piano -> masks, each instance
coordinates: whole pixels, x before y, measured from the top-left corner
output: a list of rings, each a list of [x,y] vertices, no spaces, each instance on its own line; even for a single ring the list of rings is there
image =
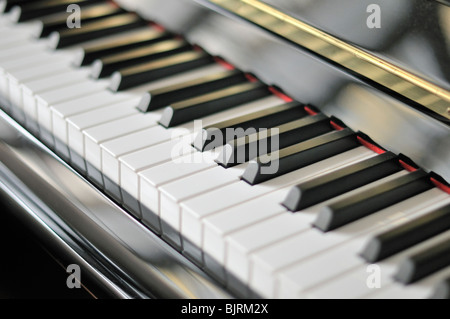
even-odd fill
[[[450,25],[449,1],[327,0],[308,1],[238,0],[34,0],[2,0],[0,6],[0,187],[2,198],[16,208],[19,218],[70,264],[76,264],[115,298],[276,298],[280,299],[325,298],[373,299],[450,298]]]

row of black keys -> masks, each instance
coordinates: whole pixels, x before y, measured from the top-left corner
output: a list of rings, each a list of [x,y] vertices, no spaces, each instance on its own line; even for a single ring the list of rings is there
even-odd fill
[[[86,46],[82,57],[77,64],[81,66],[93,63],[93,76],[97,78],[112,76],[112,90],[121,90],[216,62],[214,58],[172,34],[152,28],[144,28],[148,22],[108,2],[79,0],[41,1],[14,0],[6,2],[6,12],[18,4],[21,8],[18,22],[39,18],[43,23],[41,37],[53,34],[55,48],[67,47],[121,32],[139,29],[133,36],[96,45]],[[257,184],[359,146],[362,135],[354,132],[335,119],[330,119],[313,108],[291,102],[204,128],[193,146],[202,151],[226,144],[218,163],[227,168],[257,158],[249,164],[242,178],[252,185]],[[146,93],[138,107],[144,112],[166,107],[160,122],[168,128],[205,116],[272,94],[271,90],[264,84],[238,70],[233,69]],[[345,193],[404,169],[401,163],[408,160],[389,152],[382,151],[380,155],[293,187],[283,204],[291,211],[298,211]],[[314,226],[324,231],[330,231],[432,188],[431,175],[418,169],[409,174],[327,206],[319,214]],[[422,217],[373,238],[361,255],[369,262],[379,261],[436,235],[450,229],[450,204]],[[450,264],[450,242],[445,242],[429,250],[411,257],[406,263],[414,263],[415,267],[404,265],[405,270],[399,272],[399,280],[406,283],[415,281]],[[45,16],[49,13],[56,13],[69,4],[75,3],[83,7],[82,21],[87,23],[82,29],[65,29],[66,15]],[[262,174],[263,167],[273,164],[265,158],[275,137],[279,140],[278,172],[271,174]],[[250,128],[261,129],[271,127],[267,134],[260,136],[255,132],[255,138],[250,138],[246,130]],[[233,140],[226,140],[226,128],[241,128],[242,136],[235,135]],[[268,147],[263,151],[257,147],[261,142]]]

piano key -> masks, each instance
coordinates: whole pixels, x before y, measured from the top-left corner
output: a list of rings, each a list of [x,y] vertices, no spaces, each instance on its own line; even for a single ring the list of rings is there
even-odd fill
[[[52,133],[55,139],[55,149],[59,155],[67,159],[70,158],[68,146],[68,133],[67,119],[68,117],[92,110],[109,104],[109,105],[125,101],[131,102],[131,107],[135,107],[138,102],[138,96],[131,94],[124,94],[124,93],[115,95],[108,91],[99,91],[92,94],[87,94],[86,96],[55,104],[50,107],[52,126]]]
[[[137,114],[136,106],[139,100],[139,98],[129,100],[127,99],[119,102],[104,106],[85,112],[66,117],[65,121],[67,132],[67,146],[69,150],[70,163],[82,172],[86,172],[86,166],[84,156],[83,130],[118,119]],[[54,123],[54,128],[58,125]]]
[[[406,259],[402,261],[395,276],[396,280],[404,284],[411,284],[445,267],[450,266],[450,238],[446,238],[441,240],[433,245],[433,246],[407,257]]]
[[[201,122],[207,124],[215,122],[219,119],[228,119],[255,111],[257,109],[264,109],[280,103],[280,98],[273,96],[269,96],[269,97],[247,103],[233,109],[225,111],[203,118]],[[141,201],[141,210],[146,211],[146,215],[154,215],[158,220],[160,213],[159,194],[154,201],[147,206],[143,203],[144,199],[139,196],[142,194],[141,181],[129,186],[133,189],[128,189],[128,193],[133,195],[138,194],[137,199]],[[179,136],[183,136],[183,140],[184,144],[180,144],[181,148],[189,147],[193,150],[191,144],[194,137],[193,133],[198,132],[194,122],[194,125],[190,127],[186,125],[182,127],[167,129],[171,132],[172,138]],[[207,153],[193,152],[191,160],[193,162],[204,162],[216,166],[214,153]],[[127,167],[134,166],[131,170],[127,168],[124,172],[130,175],[124,178],[128,180],[136,180],[136,175],[140,176],[142,170],[146,165],[145,160],[140,161],[141,163],[139,168],[134,165],[129,165],[122,159],[123,167],[129,166]],[[152,192],[157,194],[160,192],[159,187],[163,185],[158,183],[162,181],[153,181],[151,175],[146,175],[146,181],[148,188],[153,187]],[[166,157],[177,158],[182,154],[179,154],[178,149],[174,149]]]
[[[257,289],[257,292],[267,297],[273,297],[275,284],[275,274],[278,270],[310,257],[314,254],[318,253],[332,246],[337,245],[348,239],[350,235],[354,236],[364,230],[364,227],[359,227],[352,225],[341,232],[326,236],[311,227],[311,223],[317,212],[321,206],[313,206],[304,211],[298,216],[295,214],[290,214],[284,209],[284,214],[290,216],[294,222],[297,218],[302,225],[298,230],[297,234],[289,236],[278,242],[273,242],[264,247],[257,246],[259,238],[255,238],[247,244],[249,249],[245,248],[247,243],[239,241],[235,242],[231,242],[227,238],[227,256],[224,264],[231,269],[232,274],[242,280],[243,283],[248,283]],[[235,285],[233,289],[238,289],[242,288],[242,284],[238,286],[236,280],[230,282],[231,285]],[[283,236],[283,228],[269,230],[277,233],[282,232],[277,236]],[[372,227],[377,224],[362,222],[359,226],[366,225]],[[282,251],[295,251],[295,254],[283,254]],[[245,238],[245,229],[242,229],[243,237],[239,234],[240,238]],[[389,176],[383,180],[390,180],[395,177]],[[286,189],[283,195],[287,193],[288,189]],[[258,229],[256,222],[254,227]],[[263,243],[265,239],[259,239]],[[309,245],[303,245],[306,241]],[[354,163],[350,161],[347,165]],[[398,174],[405,174],[402,171]],[[230,276],[230,281],[234,277]],[[373,183],[381,183],[377,181]]]
[[[0,68],[0,92],[4,98],[9,99],[9,94],[8,81],[7,74],[14,70],[18,70],[37,65],[49,59],[48,53],[38,51],[37,53],[34,51],[36,53],[32,55],[31,54],[26,56],[24,55],[17,58],[13,59],[3,62]],[[38,48],[35,46],[30,46],[30,50],[35,50]]]
[[[181,226],[179,204],[182,201],[195,196],[200,195],[207,191],[227,185],[238,180],[237,174],[224,174],[223,169],[216,166],[194,175],[189,176],[161,186],[160,189],[161,193],[160,197],[161,207],[161,228],[162,236],[180,250],[182,249],[181,239],[179,233]],[[186,185],[192,186],[186,189]]]
[[[229,142],[223,149],[217,161],[221,166],[228,168],[238,164],[268,153],[272,152],[272,147],[275,147],[274,151],[285,148],[332,131],[333,129],[330,124],[330,119],[321,113],[316,115],[309,116],[290,122],[281,125],[277,127],[272,127],[266,131],[263,130],[246,136],[237,138]]]
[[[12,110],[12,114],[17,121],[24,124],[25,119],[23,98],[22,85],[34,80],[39,79],[41,80],[49,76],[68,70],[70,59],[60,57],[60,56],[50,58],[47,63],[43,62],[35,66],[22,69],[10,70],[7,75],[9,94],[9,100],[13,106]]]
[[[345,230],[351,229],[356,230],[354,238],[341,244],[339,242],[324,251],[319,251],[314,255],[307,258],[303,258],[278,272],[276,279],[279,287],[277,298],[284,298],[288,296],[295,298],[304,297],[304,294],[307,290],[338,277],[355,267],[360,266],[364,266],[364,260],[360,258],[359,253],[374,232],[379,232],[392,227],[392,224],[398,224],[425,215],[434,209],[438,208],[450,203],[450,196],[438,189],[434,188],[383,210],[375,214],[349,225],[337,231],[343,235],[351,233]],[[359,230],[363,233],[358,234]]]
[[[171,131],[166,130],[160,126],[152,126],[152,127],[103,143],[100,145],[102,153],[102,172],[104,176],[105,186],[105,191],[111,195],[119,201],[122,201],[120,190],[117,185],[120,185],[120,167],[118,158],[128,153],[164,142],[169,141],[173,136]]]
[[[348,128],[340,131],[335,131],[280,150],[281,151],[261,156],[250,162],[242,178],[251,185],[254,185],[282,175],[292,171],[306,166],[332,156],[349,150],[358,146],[355,133]]]
[[[137,186],[139,183],[139,179],[138,172],[163,163],[168,162],[179,156],[187,155],[194,150],[189,145],[182,142],[181,138],[172,138],[171,140],[127,154],[123,156],[119,157],[120,187],[122,202],[124,206],[133,212],[137,216],[142,216],[139,203],[137,200],[139,197],[139,189]],[[173,155],[172,151],[179,147],[177,155]]]
[[[12,12],[13,20],[17,22],[21,22],[26,21],[37,18],[54,13],[65,12],[67,7],[71,4],[75,4],[81,7],[85,6],[93,2],[98,2],[103,0],[47,0],[43,1],[38,1],[22,3],[12,8]]]
[[[403,224],[385,232],[377,235],[370,240],[361,255],[369,262],[377,262],[409,247],[447,230],[450,229],[450,204],[433,211],[426,215]]]
[[[51,107],[59,103],[66,101],[73,101],[81,96],[83,101],[87,95],[96,93],[106,89],[108,82],[97,81],[97,82],[90,81],[83,82],[41,93],[36,95],[37,117],[40,129],[40,138],[47,143],[50,147],[54,147],[54,139],[52,134],[53,130],[53,125]]]
[[[113,37],[108,37],[107,39],[99,40],[95,43],[91,43],[90,45],[83,45],[80,50],[74,63],[77,66],[82,66],[90,64],[96,60],[108,55],[113,54],[127,50],[169,39],[171,36],[168,32],[164,32],[157,29],[146,26],[135,30],[120,33]]]
[[[178,53],[186,51],[192,47],[189,44],[183,40],[177,39],[168,39],[157,43],[144,46],[119,53],[108,55],[93,62],[92,71],[92,76],[95,78],[100,78],[108,76],[122,68],[133,66],[139,63],[152,61]]]
[[[110,88],[111,90],[116,91],[123,90],[140,84],[157,80],[162,78],[172,76],[184,72],[209,65],[213,63],[212,57],[203,52],[198,52],[192,51],[178,54],[174,56],[164,58],[147,63],[142,64],[121,70],[112,74]]]
[[[176,161],[172,161],[144,170],[139,173],[140,181],[140,195],[142,218],[148,225],[152,225],[152,228],[156,230],[160,229],[159,216],[154,213],[158,211],[159,202],[160,198],[157,189],[160,185],[206,170],[215,166],[215,163],[211,161],[192,161],[193,155],[188,153],[188,155],[181,157]]]
[[[305,292],[304,297],[311,298],[350,298],[355,299],[366,298],[375,293],[372,285],[368,284],[368,278],[370,281],[370,275],[375,273],[369,271],[368,264],[362,264],[332,279],[312,288]],[[406,256],[431,248],[438,243],[450,239],[450,232],[448,231],[415,246],[402,253],[393,256],[375,264],[378,268],[377,275],[379,276],[377,285],[382,289],[401,284],[394,281],[394,277],[398,269],[399,264]]]
[[[204,218],[208,216],[237,204],[256,198],[285,187],[295,184],[296,181],[301,180],[308,176],[315,176],[328,170],[328,167],[334,167],[334,161],[343,160],[340,155],[311,165],[255,186],[252,186],[245,182],[240,181],[185,201],[181,202],[182,215],[181,220],[182,221],[181,232],[182,236],[186,239],[183,244],[183,248],[193,257],[201,261],[201,253],[198,247],[202,247],[203,228],[202,224]],[[355,151],[357,155],[360,151],[364,153],[366,149],[361,147]],[[355,153],[350,152],[342,155],[345,159]]]
[[[65,29],[53,32],[49,36],[49,47],[55,49],[63,48],[105,36],[110,35],[144,26],[146,22],[133,13],[125,13],[122,14],[90,22],[84,23],[82,28]]]
[[[334,261],[336,268],[331,271],[330,278],[326,279],[323,284],[327,284],[337,278],[341,277],[355,267],[364,269],[365,276],[369,276],[365,272],[367,265],[358,255],[358,251],[364,242],[364,238],[368,237],[382,227],[388,226],[391,221],[397,221],[403,218],[409,218],[409,213],[425,213],[428,205],[435,205],[435,202],[431,201],[425,196],[417,196],[382,210],[375,214],[343,227],[331,233],[324,234],[313,228],[308,229],[284,240],[255,251],[249,257],[250,269],[249,284],[261,295],[267,297],[275,297],[275,287],[283,287],[290,290],[296,285],[311,290],[310,285],[316,288],[321,287],[322,281],[316,282],[321,273],[318,273],[309,280],[298,282],[298,277],[292,276],[287,280],[294,280],[288,285],[286,281],[279,286],[277,280],[277,274],[289,274],[289,267],[298,267],[302,269],[301,265],[322,255],[330,254],[331,259],[335,250],[343,251],[340,247],[348,248],[341,262]],[[315,214],[320,209],[321,204],[304,210],[302,214]],[[405,175],[405,172],[400,172],[383,179],[385,181],[392,180],[401,175]],[[317,265],[316,270],[325,269],[322,277],[327,277],[328,267],[324,265]],[[435,198],[448,201],[448,196],[441,191]],[[395,269],[396,261],[389,260],[391,271]],[[367,291],[366,279],[360,283]],[[282,251],[295,251],[295,254],[283,254]],[[381,181],[375,181],[374,185],[379,185]],[[369,189],[368,184],[361,189]],[[348,195],[356,193],[351,191]],[[392,280],[386,275],[387,280]],[[304,297],[303,290],[300,294]],[[345,193],[342,197],[348,197]]]
[[[60,73],[43,78],[20,84],[21,86],[23,97],[23,107],[25,115],[25,122],[27,127],[32,127],[34,132],[39,132],[36,95],[48,91],[78,83],[87,79],[89,74],[88,70],[80,70],[74,71],[69,68],[60,71]]]
[[[404,168],[398,163],[398,158],[394,153],[387,152],[378,156],[334,172],[333,174],[329,174],[302,184],[296,185],[289,193],[283,203],[285,207],[294,212],[299,210],[326,200],[376,180],[394,173]]]
[[[236,85],[206,94],[175,103],[165,108],[159,123],[166,127],[172,127],[202,117],[231,108],[262,97],[268,96],[270,93],[266,85],[260,82],[250,82]]]
[[[436,284],[432,295],[431,296],[432,299],[450,299],[450,276],[446,276],[448,277],[440,282],[441,283]]]
[[[98,117],[95,119],[84,120],[83,117],[75,118],[69,116],[66,121],[68,127],[67,132],[68,136],[69,152],[71,152],[71,160],[81,163],[85,163],[85,155],[84,130],[90,128],[85,125],[94,126],[94,121],[98,125],[104,123],[103,117]],[[141,87],[138,87],[130,91],[124,92],[127,94],[136,94],[140,96],[141,92],[145,92],[147,90],[151,90],[186,81],[195,78],[221,71],[223,67],[217,64],[187,72],[182,73],[175,76],[165,78],[145,85]],[[83,170],[83,166],[78,168]],[[123,93],[115,93],[116,95]],[[139,112],[136,108],[136,113]],[[93,137],[95,141],[95,137]]]
[[[406,199],[419,193],[430,189],[434,186],[429,179],[429,175],[422,170],[417,170],[388,183],[376,187],[346,199],[322,208],[313,226],[325,232],[332,230],[352,222],[356,220],[371,214],[381,209],[389,206]]]
[[[209,75],[189,81],[148,92],[144,95],[139,105],[139,109],[144,112],[146,112],[170,105],[170,104],[204,94],[216,90],[246,81],[245,74],[237,70],[229,70]]]
[[[104,18],[112,16],[124,12],[124,10],[117,6],[113,4],[108,2],[103,3],[95,4],[83,7],[83,8],[80,12],[79,20],[83,23],[93,21]],[[43,17],[39,20],[42,24],[41,31],[38,35],[39,38],[47,37],[51,32],[61,30],[59,29],[67,28],[67,22],[69,14],[64,9],[63,11],[64,13],[55,14],[48,16]]]
[[[199,134],[194,142],[193,146],[202,151],[211,149],[216,146],[225,144],[235,138],[239,138],[250,133],[248,130],[274,127],[288,122],[293,118],[301,118],[307,115],[304,107],[298,102],[288,102],[263,111],[259,111],[251,114],[233,119],[229,121],[222,121],[203,128],[202,134]],[[231,128],[238,128],[243,130],[240,135],[227,136],[226,131]],[[224,136],[223,140],[216,141],[215,136]],[[235,132],[236,135],[239,131]]]

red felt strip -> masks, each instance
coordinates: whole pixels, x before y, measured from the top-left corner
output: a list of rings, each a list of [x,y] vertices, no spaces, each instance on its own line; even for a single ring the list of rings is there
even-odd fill
[[[234,66],[228,62],[218,57],[215,57],[215,62],[221,65],[227,69],[228,70],[234,70],[235,68],[235,66]]]
[[[450,186],[447,185],[443,183],[432,177],[430,179],[433,184],[440,189],[449,194],[450,194]]]
[[[279,97],[286,102],[292,102],[293,100],[294,99],[290,97],[277,89],[276,88],[271,86],[272,87],[269,87],[270,92]]]
[[[372,143],[365,140],[362,137],[358,136],[357,137],[358,141],[364,146],[369,149],[373,151],[378,154],[382,154],[386,152],[385,150]]]

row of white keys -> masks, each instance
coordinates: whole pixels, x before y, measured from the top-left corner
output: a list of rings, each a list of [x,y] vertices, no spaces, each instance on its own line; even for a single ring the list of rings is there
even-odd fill
[[[157,125],[157,121],[160,117],[160,110],[143,114],[136,109],[137,104],[131,107],[129,116],[122,119],[118,118],[109,123],[101,117],[94,119],[88,118],[88,111],[84,117],[83,113],[71,116],[66,116],[64,121],[59,121],[65,129],[60,129],[61,132],[66,132],[66,139],[70,155],[70,160],[83,170],[99,184],[103,186],[103,177],[100,176],[102,171],[102,157],[101,144],[114,139]],[[163,79],[126,91],[115,93],[122,95],[133,95],[137,97],[148,90],[182,82],[187,80],[216,72],[224,68],[218,65],[201,68]],[[84,162],[90,162],[88,167],[84,167]],[[112,113],[111,120],[115,117]],[[130,119],[136,119],[135,123]],[[109,107],[104,109],[109,110]]]
[[[307,291],[305,296],[309,298],[345,298],[349,299],[364,298],[374,292],[375,286],[382,290],[391,286],[402,285],[394,281],[393,276],[395,275],[401,262],[408,256],[431,247],[442,240],[446,240],[450,239],[450,231],[446,231],[411,248],[375,264],[378,269],[376,274],[373,269],[368,268],[367,264],[360,265],[343,274],[335,279]],[[375,282],[373,276],[375,274],[379,277]]]
[[[36,96],[40,94],[73,85],[80,82],[86,81],[89,75],[89,69],[75,70],[66,67],[56,74],[47,76],[44,78],[38,79],[21,84],[23,107],[25,118],[26,127],[30,129],[34,132],[40,133],[40,127],[38,113],[37,101]]]
[[[259,249],[252,252],[248,258],[250,264],[249,277],[249,285],[256,293],[266,297],[274,297],[276,282],[276,274],[284,268],[294,264],[313,255],[349,240],[364,232],[369,232],[368,227],[375,227],[378,225],[365,222],[368,220],[376,219],[381,215],[372,215],[366,218],[340,228],[331,232],[323,233],[315,228],[309,227],[306,230],[277,243]],[[294,214],[293,218],[302,218],[301,215],[307,215],[312,214],[315,218],[321,207],[336,200],[344,198],[361,191],[407,174],[405,170],[404,170],[334,198],[301,211]],[[389,211],[388,217],[395,212]],[[285,252],[295,252],[290,254]]]
[[[365,262],[359,255],[365,244],[374,234],[372,231],[361,235],[343,244],[323,252],[316,256],[307,259],[297,263],[284,269],[277,274],[277,288],[276,297],[281,298],[300,298],[305,296],[307,290],[338,277],[343,273],[350,270],[358,265],[363,266]],[[354,227],[367,228],[367,225],[374,225],[377,233],[396,226],[407,221],[427,213],[438,207],[450,202],[450,196],[437,188],[434,188],[390,207],[373,215],[356,222]]]
[[[184,145],[189,147],[195,137],[200,132],[202,127],[222,120],[232,118],[276,105],[282,103],[281,99],[275,96],[272,96],[241,105],[232,109],[208,116],[201,119],[201,124],[194,123],[190,122],[182,126],[164,130],[171,133],[171,138],[182,136],[180,147],[171,150],[165,155],[168,161],[158,166],[147,168],[148,164],[143,161],[139,162],[139,167],[135,164],[129,165],[126,158],[119,158],[120,165],[119,170],[114,173],[119,176],[126,174],[131,176],[124,176],[124,180],[139,180],[134,186],[128,183],[127,193],[134,195],[138,194],[137,199],[141,204],[141,211],[145,222],[150,222],[144,219],[151,216],[153,220],[156,218],[156,228],[159,228],[160,206],[160,187],[165,184],[183,177],[217,165],[209,152],[202,153],[195,150],[184,158],[178,159],[183,153]],[[125,167],[124,174],[120,172],[121,167]],[[119,181],[120,186],[122,186],[120,179]]]
[[[181,228],[181,210],[180,203],[188,199],[202,194],[209,191],[219,188],[237,181],[243,173],[248,163],[243,163],[226,170],[218,165],[211,168],[193,175],[165,184],[160,187],[160,208],[161,232],[164,238],[180,250],[182,250],[182,244],[180,232]]]
[[[204,219],[218,212],[252,199],[258,197],[262,196],[274,191],[294,184],[302,180],[307,176],[311,177],[316,176],[331,169],[340,166],[334,161],[341,159],[340,163],[353,161],[355,157],[358,158],[366,156],[371,156],[373,152],[363,147],[359,147],[344,155],[322,161],[306,167],[254,186],[250,185],[244,181],[239,181],[197,197],[181,202],[182,211],[181,222],[181,232],[183,239],[183,248],[188,254],[202,262],[202,256],[201,249],[204,249],[203,244],[207,240],[203,240]]]

